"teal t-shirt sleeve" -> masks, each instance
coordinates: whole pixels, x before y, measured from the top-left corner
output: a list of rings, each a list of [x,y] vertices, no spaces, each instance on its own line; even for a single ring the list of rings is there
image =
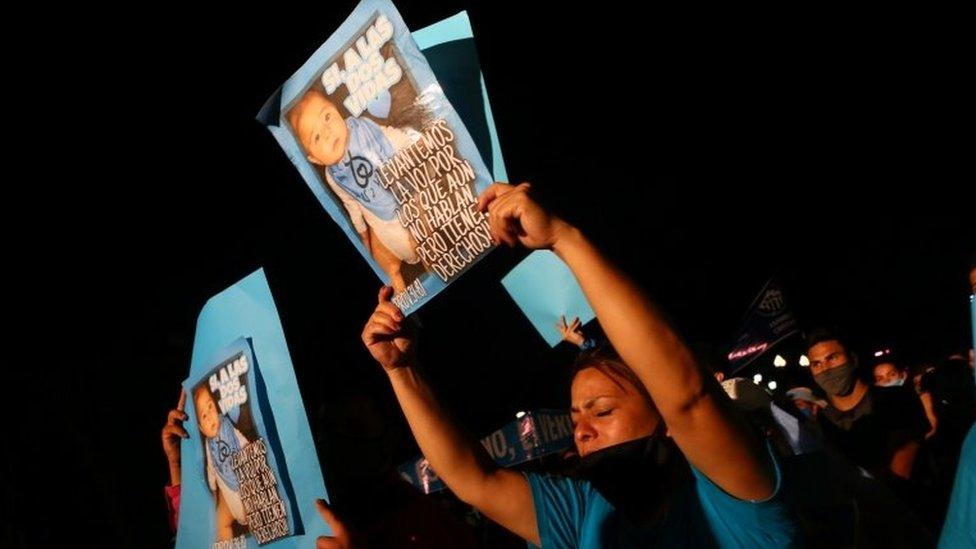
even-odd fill
[[[579,530],[586,512],[586,497],[578,482],[568,478],[530,473],[524,473],[532,493],[538,531],[543,548],[574,548],[579,546]]]
[[[776,479],[774,493],[768,498],[761,501],[742,500],[728,494],[695,468],[691,467],[695,477],[697,495],[706,520],[709,524],[720,547],[791,547],[799,545],[799,537],[794,516],[784,502],[782,483],[779,465],[771,447],[767,443],[767,449],[774,466]]]
[[[939,549],[949,549],[957,547],[976,547],[976,425],[972,425],[963,446],[948,510],[946,518],[938,545]]]

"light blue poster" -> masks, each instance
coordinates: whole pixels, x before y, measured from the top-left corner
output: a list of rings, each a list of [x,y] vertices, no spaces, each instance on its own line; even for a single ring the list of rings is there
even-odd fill
[[[538,250],[533,252],[508,273],[502,280],[502,284],[528,319],[547,343],[551,346],[557,345],[563,339],[557,324],[564,315],[568,323],[574,318],[579,317],[582,326],[596,316],[568,266],[554,253],[548,250]]]
[[[312,56],[266,103],[257,118],[266,125],[320,203],[369,263],[380,279],[395,289],[393,300],[408,315],[437,294],[493,248],[486,216],[472,209],[477,197],[494,179],[487,166],[502,166],[494,128],[480,140],[468,130],[431,67],[390,0],[363,0],[334,34]],[[443,60],[445,52],[466,62],[481,79],[466,17],[461,13],[425,36],[429,49],[449,42],[462,41],[434,52]],[[481,105],[464,112],[481,128],[481,117],[491,116],[480,80],[473,90],[463,70],[459,82],[453,81],[454,67],[444,64],[450,84],[459,84],[452,93],[477,97]],[[471,44],[470,53],[464,46],[465,33]],[[488,146],[490,154],[478,150]]]
[[[183,386],[188,397],[186,429],[191,437],[182,441],[182,481],[177,540],[177,548],[302,547],[314,545],[316,536],[331,534],[315,508],[316,498],[328,499],[320,467],[280,321],[263,270],[258,270],[209,300],[198,317],[190,373]]]
[[[495,181],[509,181],[486,88],[478,59],[471,26],[467,13],[463,11],[451,17],[414,32],[413,36],[431,67],[451,104],[461,117],[485,163],[489,166]]]

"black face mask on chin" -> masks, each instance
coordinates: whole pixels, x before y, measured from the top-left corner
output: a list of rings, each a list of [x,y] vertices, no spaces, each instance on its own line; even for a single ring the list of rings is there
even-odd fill
[[[676,489],[691,477],[691,471],[686,460],[671,438],[660,434],[656,434],[616,445],[592,453],[578,460],[568,472],[570,476],[588,481],[613,505],[616,510],[635,526],[648,527],[658,523],[668,510],[668,506]]]

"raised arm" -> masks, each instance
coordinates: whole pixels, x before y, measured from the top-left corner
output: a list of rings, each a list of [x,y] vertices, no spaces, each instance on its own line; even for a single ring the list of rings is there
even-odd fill
[[[394,391],[418,445],[436,473],[458,497],[507,529],[536,545],[540,544],[532,497],[527,481],[520,473],[500,468],[493,463],[480,444],[469,437],[455,425],[440,406],[431,390],[414,368],[413,337],[404,329],[402,312],[391,302],[392,288],[383,286],[379,294],[379,303],[363,330],[362,339],[367,348],[387,373]]]
[[[741,499],[759,500],[770,496],[775,488],[773,470],[762,444],[751,432],[714,379],[706,373],[669,323],[638,287],[599,252],[578,229],[541,208],[529,195],[530,186],[524,183],[515,187],[505,184],[494,184],[479,197],[478,207],[488,212],[493,238],[510,246],[521,245],[530,248],[550,248],[565,261],[576,277],[608,338],[627,365],[635,372],[650,394],[677,445],[695,467],[729,494]]]

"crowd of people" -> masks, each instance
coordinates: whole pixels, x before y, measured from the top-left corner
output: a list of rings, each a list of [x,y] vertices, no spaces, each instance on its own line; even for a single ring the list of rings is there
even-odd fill
[[[362,343],[386,375],[418,445],[432,467],[457,498],[535,547],[580,547],[713,546],[724,547],[912,547],[976,545],[973,479],[976,407],[972,351],[914,368],[887,354],[870,363],[862,359],[842,332],[823,329],[809,330],[806,341],[810,380],[772,395],[749,380],[728,379],[691,349],[643,290],[608,260],[580,229],[547,211],[533,198],[529,183],[516,186],[495,183],[480,196],[476,206],[488,215],[494,242],[512,247],[551,249],[570,267],[592,307],[606,341],[585,337],[578,319],[558,323],[566,341],[581,348],[573,366],[569,399],[575,447],[546,473],[498,467],[443,408],[417,363],[418,327],[391,302],[393,288],[381,287],[375,308],[362,329]],[[170,466],[170,485],[166,489],[174,531],[178,524],[181,439],[189,437],[183,427],[185,394],[162,430],[162,443]],[[362,547],[369,536],[357,537],[323,500],[318,507],[334,536],[317,540],[318,547]],[[969,274],[976,294],[976,265]]]

